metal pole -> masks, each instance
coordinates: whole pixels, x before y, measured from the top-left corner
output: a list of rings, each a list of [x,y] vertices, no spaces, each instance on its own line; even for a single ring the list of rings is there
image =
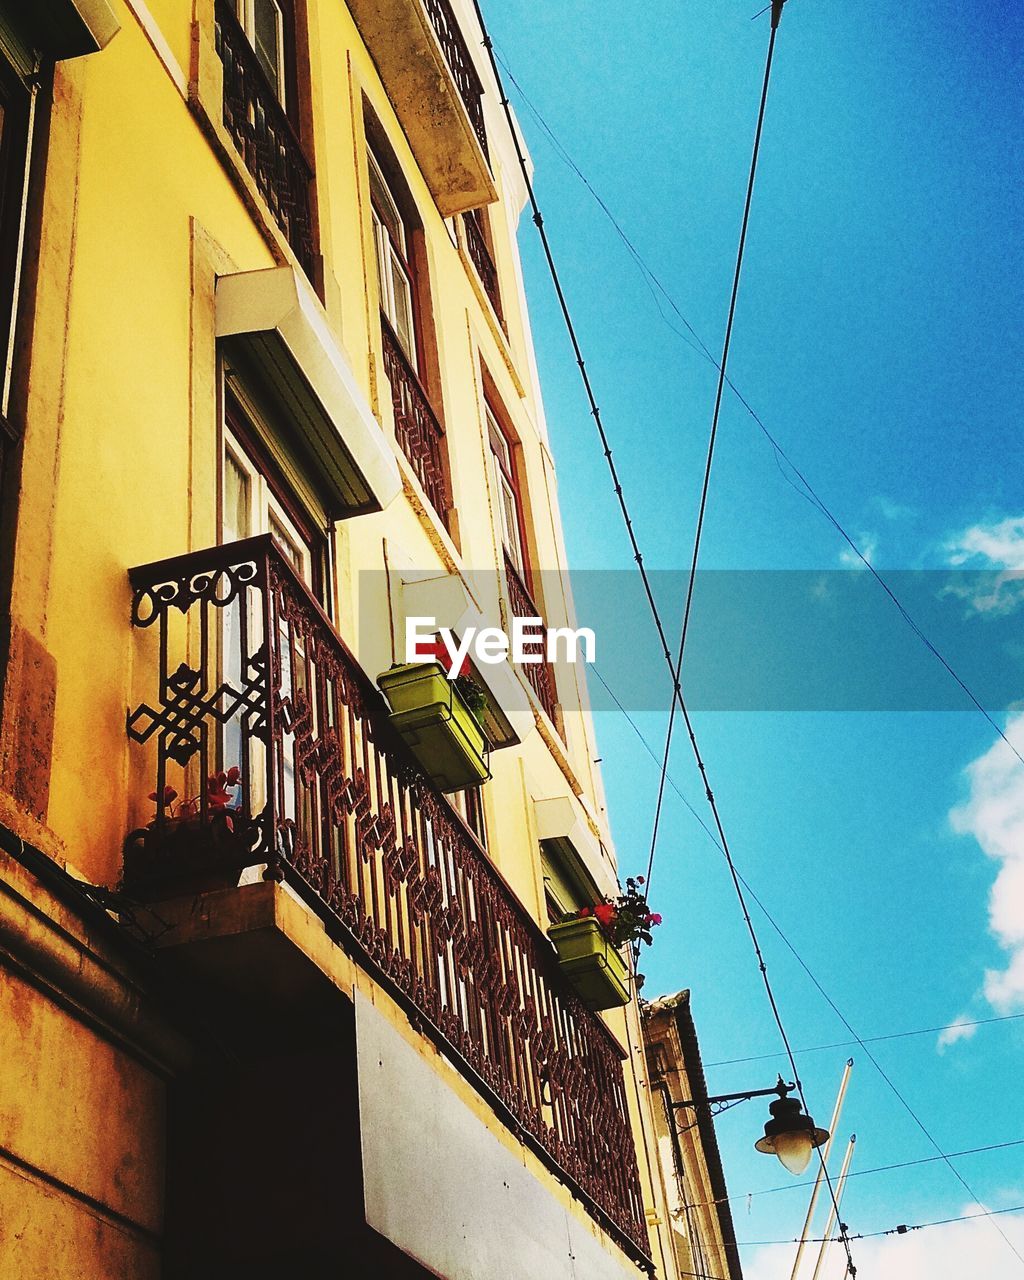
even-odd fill
[[[792,1270],[790,1280],[796,1280],[810,1228],[833,1139],[837,1129],[853,1064],[853,1058],[849,1058],[843,1073],[829,1129],[829,1137],[824,1147],[822,1158],[818,1163],[818,1169]]]
[[[848,1144],[836,1190],[835,1202],[830,1210],[827,1224],[824,1232],[816,1266],[811,1280],[819,1280],[819,1276],[836,1221],[836,1210],[841,1202],[856,1141],[856,1135],[852,1135]]]

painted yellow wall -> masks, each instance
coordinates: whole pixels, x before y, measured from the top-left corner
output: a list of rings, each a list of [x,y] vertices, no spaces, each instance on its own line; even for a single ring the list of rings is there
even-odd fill
[[[97,884],[115,885],[120,873],[122,840],[151,810],[130,764],[124,717],[147,673],[137,667],[146,650],[131,633],[127,569],[217,541],[218,440],[212,286],[216,273],[292,263],[291,253],[220,130],[211,0],[117,1],[122,30],[102,54],[57,66],[38,259],[23,473],[11,609],[14,631],[39,661],[9,674],[7,702],[24,700],[27,718],[47,719],[51,699],[36,696],[43,668],[52,676],[52,755],[38,805],[12,786],[5,766],[0,819]],[[387,589],[380,575],[370,596],[358,593],[360,571],[385,569],[385,555],[401,554],[421,568],[474,571],[482,611],[498,616],[501,605],[500,555],[483,420],[482,367],[487,369],[519,438],[534,520],[531,539],[536,569],[556,569],[565,563],[554,486],[513,237],[523,193],[492,90],[488,104],[496,182],[504,198],[493,221],[509,340],[493,324],[474,276],[428,191],[348,10],[339,0],[307,0],[312,110],[304,131],[315,164],[326,313],[387,433],[394,432],[382,362],[362,120],[364,95],[385,128],[423,220],[457,523],[454,540],[424,506],[402,456],[407,493],[384,512],[352,519],[339,530],[337,552],[339,629],[372,677],[392,661]],[[538,729],[519,747],[495,753],[484,796],[491,857],[537,919],[544,922],[540,860],[530,800],[573,792],[599,840],[611,851],[591,725],[571,680],[560,680],[567,738],[563,745],[537,711]],[[112,1122],[153,1125],[160,1106],[148,1080],[130,1080],[82,1033],[69,1068],[88,1078],[116,1075],[129,1101]],[[632,1120],[639,1133],[650,1128],[650,1096],[626,1063]],[[645,1206],[664,1220],[664,1196],[640,1145]],[[42,1044],[57,1013],[25,1007],[18,1021]],[[621,1040],[635,1048],[639,1034],[632,1013],[609,1020]],[[92,1169],[72,1176],[105,1178],[104,1194],[116,1197],[119,1172]],[[40,1076],[40,1097],[60,1099],[61,1079]],[[9,716],[4,725],[7,764],[20,747]],[[86,1094],[80,1104],[98,1121],[111,1107]],[[549,621],[562,622],[563,601],[547,599]],[[657,1231],[654,1250],[665,1275],[669,1256]]]

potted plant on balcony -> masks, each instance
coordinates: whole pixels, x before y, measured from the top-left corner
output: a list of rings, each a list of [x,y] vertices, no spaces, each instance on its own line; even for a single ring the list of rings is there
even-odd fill
[[[240,805],[234,793],[241,783],[240,769],[236,765],[208,776],[205,789],[206,806],[204,814],[201,794],[179,801],[177,789],[167,784],[161,793],[154,791],[148,797],[158,808],[148,825],[131,833],[125,843],[124,884],[129,893],[142,900],[201,892],[234,885],[247,863],[248,844],[235,828]]]
[[[490,777],[487,759],[488,745],[482,723],[486,708],[486,695],[465,672],[452,677],[439,657],[421,662],[395,665],[378,677],[378,683],[391,708],[390,721],[424,769],[442,792],[450,792],[481,784]]]
[[[642,890],[643,876],[627,879],[625,892],[618,896],[568,914],[548,931],[558,953],[561,968],[589,1008],[599,1010],[623,1006],[629,1002],[628,965],[620,950],[627,945],[652,944],[651,929],[661,923],[661,916],[650,911]]]

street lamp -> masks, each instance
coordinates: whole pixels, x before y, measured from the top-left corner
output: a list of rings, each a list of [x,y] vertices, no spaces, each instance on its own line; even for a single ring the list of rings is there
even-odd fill
[[[792,1084],[787,1085],[779,1075],[777,1084],[771,1088],[710,1097],[700,1100],[688,1100],[672,1103],[674,1108],[707,1106],[711,1111],[754,1098],[778,1095],[770,1105],[771,1118],[764,1125],[764,1136],[755,1143],[755,1149],[763,1153],[775,1155],[790,1173],[799,1176],[807,1167],[813,1150],[825,1143],[829,1137],[828,1131],[815,1126],[813,1118],[804,1113],[799,1098],[789,1096],[796,1086]]]

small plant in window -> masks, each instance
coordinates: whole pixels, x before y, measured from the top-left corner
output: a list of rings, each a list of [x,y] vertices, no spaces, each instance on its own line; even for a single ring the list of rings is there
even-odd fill
[[[653,940],[651,930],[662,923],[661,915],[650,911],[642,887],[646,881],[643,876],[627,878],[625,891],[616,898],[582,908],[565,916],[566,921],[594,917],[610,942],[617,948],[628,944],[651,944]]]
[[[487,696],[483,688],[468,674],[463,674],[455,677],[452,683],[462,696],[466,704],[478,723],[483,725],[487,710],[488,702]]]

